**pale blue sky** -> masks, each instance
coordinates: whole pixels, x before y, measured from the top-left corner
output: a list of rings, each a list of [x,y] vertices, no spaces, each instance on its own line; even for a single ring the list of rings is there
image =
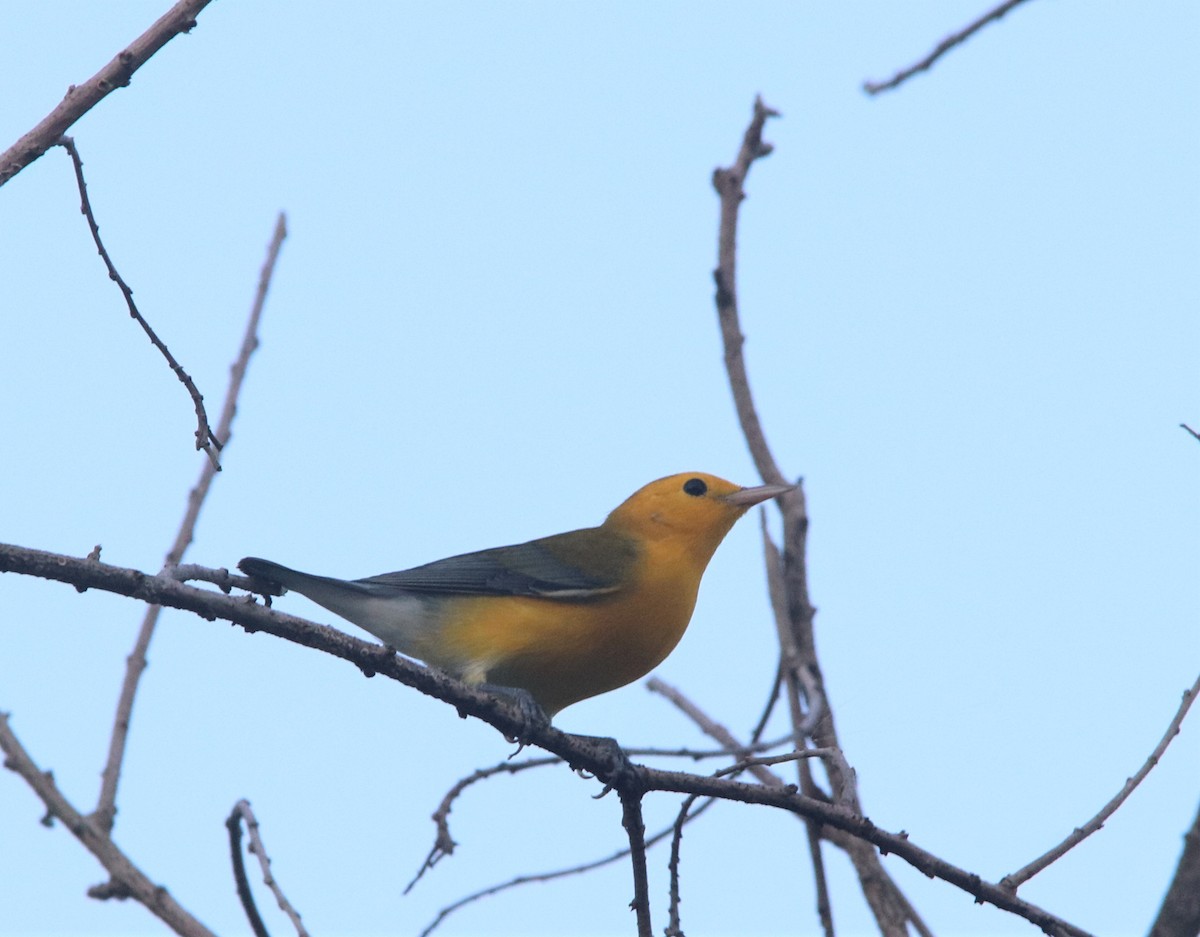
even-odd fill
[[[328,575],[361,576],[593,523],[650,478],[696,468],[755,484],[725,386],[711,293],[717,207],[709,173],[733,158],[756,92],[785,114],[766,131],[777,152],[754,168],[742,217],[740,275],[749,367],[767,431],[785,471],[806,477],[819,648],[844,743],[871,819],[992,880],[1024,864],[1092,815],[1143,762],[1200,666],[1196,595],[1200,548],[1199,447],[1176,424],[1200,424],[1198,14],[1193,4],[1029,2],[901,90],[872,101],[858,87],[917,58],[986,3],[714,4],[266,4],[223,0],[74,128],[106,243],[145,313],[217,408],[277,210],[291,224],[231,444],[188,560],[218,567],[253,553]],[[182,613],[164,613],[136,711],[115,836],[147,873],[221,934],[247,932],[231,888],[222,820],[238,797],[253,801],[281,880],[315,934],[416,934],[444,903],[497,880],[603,856],[623,844],[618,804],[564,769],[498,780],[465,796],[452,813],[459,848],[406,898],[399,893],[433,841],[428,815],[455,780],[511,751],[491,729],[333,659]],[[128,317],[90,244],[65,154],[52,152],[0,190],[0,259],[7,335],[0,347],[0,539],[31,546],[157,571],[199,468],[189,399]],[[93,805],[119,681],[143,609],[114,597],[6,575],[0,579],[0,705],[31,752],[84,809]],[[1190,723],[1134,799],[1098,834],[1021,893],[1093,932],[1144,934],[1200,800],[1200,727]],[[690,827],[684,844],[684,928],[699,935],[817,931],[801,825],[765,810],[724,805]],[[755,518],[746,519],[716,555],[686,639],[658,672],[740,734],[755,722],[775,666]],[[157,934],[164,930],[144,909],[84,898],[103,872],[66,832],[39,827],[40,805],[8,772],[0,781],[0,935]],[[5,17],[0,145],[7,146],[162,12],[166,1],[115,3],[40,2]],[[631,934],[629,870],[622,865],[583,878],[512,892],[452,916],[442,934]],[[639,745],[702,744],[671,707],[636,685],[564,711],[558,725]],[[940,935],[1032,934],[1031,927],[887,859],[919,910]],[[872,933],[847,862],[829,850],[839,934]],[[655,927],[666,926],[666,854],[650,856]],[[648,805],[652,828],[674,816],[676,799],[659,794]],[[295,595],[279,607],[329,623],[331,616]]]

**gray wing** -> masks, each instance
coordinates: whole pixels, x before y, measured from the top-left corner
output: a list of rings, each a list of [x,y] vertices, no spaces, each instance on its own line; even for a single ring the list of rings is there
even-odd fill
[[[459,555],[406,570],[355,580],[373,592],[396,589],[411,593],[475,595],[512,595],[570,599],[588,599],[614,593],[626,582],[637,557],[636,543],[623,535],[598,527],[551,536],[521,544]]]

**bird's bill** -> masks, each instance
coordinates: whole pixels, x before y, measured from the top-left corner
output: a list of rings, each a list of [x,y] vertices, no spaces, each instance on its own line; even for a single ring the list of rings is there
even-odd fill
[[[742,488],[730,494],[724,496],[723,500],[735,506],[747,508],[793,490],[797,486],[773,484],[755,487]]]

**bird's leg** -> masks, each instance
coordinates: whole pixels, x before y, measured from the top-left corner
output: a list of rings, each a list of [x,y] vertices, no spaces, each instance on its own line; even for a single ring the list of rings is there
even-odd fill
[[[523,722],[535,729],[548,728],[551,723],[550,717],[529,691],[522,688],[512,687],[488,683],[482,683],[475,686],[479,689],[511,702],[517,710]],[[520,747],[525,747],[523,742]]]

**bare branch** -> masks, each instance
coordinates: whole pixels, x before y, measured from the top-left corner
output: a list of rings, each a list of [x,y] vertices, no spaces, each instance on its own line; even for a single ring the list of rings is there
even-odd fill
[[[1193,429],[1186,423],[1181,423],[1180,427],[1184,429],[1196,439],[1200,442],[1200,433]]]
[[[814,628],[815,609],[809,599],[806,562],[808,519],[804,489],[800,484],[778,500],[784,523],[782,555],[767,535],[767,571],[780,639],[782,686],[789,704],[796,748],[804,748],[809,737],[820,749],[841,750],[815,649]],[[725,364],[741,427],[761,476],[768,482],[783,482],[783,475],[771,453],[752,400],[742,349],[736,282],[736,231],[745,178],[753,161],[772,151],[761,139],[763,123],[773,112],[756,99],[753,116],[733,167],[714,171],[713,181],[720,198],[716,303],[725,351]],[[910,922],[923,934],[929,933],[914,908],[884,869],[874,849],[856,838],[835,838],[809,818],[808,838],[817,889],[818,911],[827,937],[832,934],[832,915],[819,841],[824,838],[846,849],[883,937],[907,937]],[[850,773],[842,774],[838,762],[825,761],[832,787],[839,798],[857,798]],[[813,798],[820,795],[807,760],[797,764],[802,793]]]
[[[642,791],[623,788],[618,791],[622,808],[622,823],[630,842],[630,854],[634,883],[634,896],[629,905],[637,917],[638,937],[653,937],[653,932],[650,909],[646,852],[645,830],[641,805]]]
[[[134,700],[142,673],[146,666],[148,649],[158,618],[160,606],[150,605],[146,609],[134,647],[127,659],[127,668],[118,701],[106,764],[102,772],[101,789],[93,815],[105,830],[111,831],[115,820],[117,790],[130,724]],[[285,216],[281,213],[278,218],[262,269],[239,352],[231,368],[231,375],[215,437],[219,447],[224,447],[229,441],[238,398],[250,358],[258,344],[258,326],[278,255],[287,232]],[[165,559],[164,572],[175,572],[193,538],[196,522],[218,468],[211,458],[203,464],[198,482],[189,493],[186,509],[174,542]]]
[[[630,855],[630,849],[625,847],[605,857],[575,866],[546,873],[521,875],[465,896],[452,904],[441,909],[433,921],[421,932],[420,937],[427,937],[452,913],[471,903],[512,888],[531,883],[543,883],[565,877],[584,873],[626,858]],[[646,840],[646,848],[651,847],[671,834],[673,827],[668,827]],[[704,801],[701,806],[691,813],[689,820],[694,819],[717,801],[711,798]]]
[[[1082,826],[1075,829],[1066,839],[1044,854],[1017,871],[1004,877],[999,884],[1014,892],[1023,884],[1069,851],[1089,836],[1100,829],[1110,816],[1120,807],[1158,762],[1173,739],[1179,733],[1182,722],[1200,690],[1200,676],[1192,687],[1184,691],[1182,700],[1163,737],[1138,771],[1128,779],[1120,791],[1093,817]]]
[[[96,898],[133,897],[182,937],[214,937],[211,931],[179,905],[164,887],[154,884],[115,844],[106,832],[88,818],[79,813],[59,789],[51,773],[40,770],[11,729],[7,714],[0,712],[0,749],[5,753],[4,766],[19,775],[33,790],[47,808],[47,826],[51,818],[57,818],[99,861],[111,877],[109,883],[91,890],[89,894]]]
[[[80,156],[72,138],[63,136],[58,142],[67,150],[72,160],[81,199],[81,211],[86,217],[93,240],[112,280],[116,283],[123,295],[131,316],[138,322],[152,343],[161,353],[192,399],[198,422],[196,433],[196,449],[205,451],[214,467],[220,469],[216,454],[222,445],[211,429],[203,403],[203,397],[190,377],[140,313],[132,297],[132,290],[119,275],[99,235],[99,229],[87,193]]]
[[[978,875],[957,867],[914,844],[905,833],[891,833],[881,830],[867,819],[797,793],[794,784],[783,787],[742,783],[698,775],[648,769],[644,781],[649,790],[665,790],[775,806],[788,810],[793,798],[800,809],[790,810],[798,816],[810,816],[827,825],[875,845],[884,854],[893,853],[927,876],[940,879],[956,886],[974,897],[977,903],[988,903],[1030,921],[1052,937],[1085,937],[1087,932],[1017,897],[997,884],[986,882]],[[810,809],[814,803],[821,803],[823,807]]]
[[[225,822],[229,838],[231,861],[237,894],[254,937],[269,937],[269,933],[257,909],[248,877],[242,852],[242,834],[240,805],[243,801],[239,801]]]
[[[668,924],[664,932],[664,937],[684,937],[679,909],[681,899],[680,895],[679,872],[682,834],[684,825],[691,819],[690,809],[699,797],[691,794],[685,799],[678,812],[672,828],[672,837],[668,864],[669,882],[669,917]],[[708,804],[715,802],[709,799]]]
[[[238,887],[239,896],[257,937],[266,937],[266,931],[258,914],[245,873],[240,849],[241,833],[240,823],[244,819],[250,838],[248,851],[257,856],[264,882],[275,897],[278,905],[291,921],[299,937],[310,937],[301,920],[301,916],[284,895],[270,868],[271,864],[260,835],[259,824],[247,800],[243,799],[236,803],[226,823],[230,836],[231,851]]]
[[[990,23],[998,20],[1025,0],[1006,0],[996,7],[988,11],[962,29],[945,37],[927,56],[915,63],[899,71],[888,80],[880,82],[866,81],[863,85],[863,90],[872,96],[894,88],[918,73],[927,70],[939,59],[956,46],[964,42],[981,29]]]
[[[130,84],[133,73],[176,35],[190,31],[196,24],[196,17],[212,0],[180,0],[147,30],[84,84],[69,87],[65,97],[55,109],[0,156],[0,186],[6,182],[56,144],[70,126],[112,91]]]
[[[561,763],[562,759],[556,756],[528,759],[521,762],[504,761],[485,769],[479,769],[456,783],[446,794],[432,816],[437,832],[434,844],[422,865],[403,891],[406,896],[428,870],[432,869],[441,859],[452,854],[457,843],[452,838],[449,827],[449,816],[454,802],[469,786],[498,774],[515,774],[529,769]]]
[[[735,162],[729,168],[718,168],[713,172],[712,183],[720,198],[720,214],[718,244],[718,265],[713,274],[716,287],[716,303],[724,348],[724,358],[737,413],[751,453],[763,481],[768,484],[787,484],[769,449],[752,399],[742,350],[745,340],[740,328],[737,294],[736,267],[737,230],[740,204],[745,197],[744,182],[754,162],[772,153],[772,145],[763,141],[762,134],[766,120],[780,114],[756,97],[752,119],[746,130]]]

